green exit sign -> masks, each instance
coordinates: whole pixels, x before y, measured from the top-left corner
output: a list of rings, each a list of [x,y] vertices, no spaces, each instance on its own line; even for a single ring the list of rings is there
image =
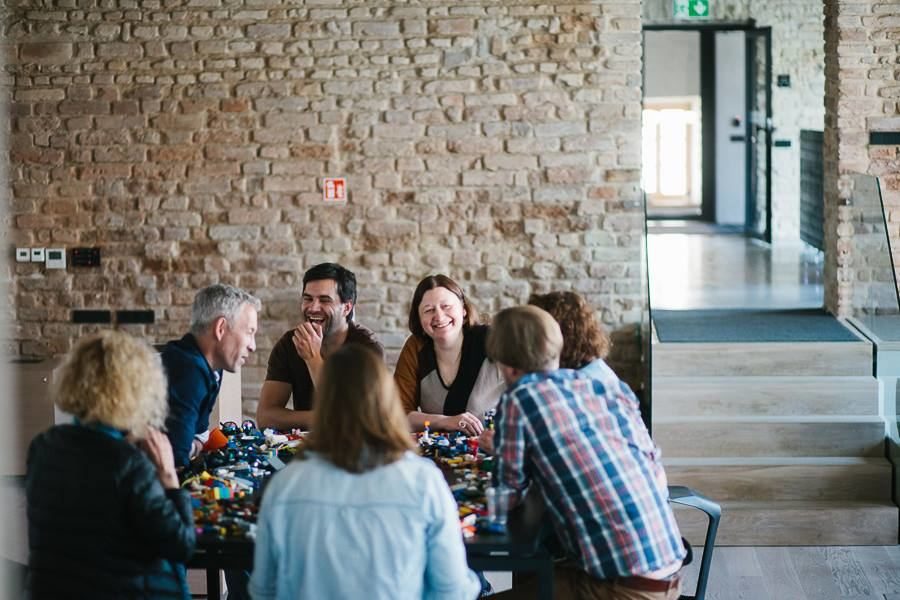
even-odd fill
[[[709,6],[711,0],[673,0],[673,13],[675,18],[708,18],[710,13]]]

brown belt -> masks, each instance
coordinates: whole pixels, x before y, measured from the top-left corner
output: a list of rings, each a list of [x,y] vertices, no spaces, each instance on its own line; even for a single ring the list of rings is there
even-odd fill
[[[637,576],[615,578],[614,582],[619,585],[635,590],[651,592],[665,592],[675,588],[680,584],[680,575],[675,575],[670,579],[662,580],[658,580]]]

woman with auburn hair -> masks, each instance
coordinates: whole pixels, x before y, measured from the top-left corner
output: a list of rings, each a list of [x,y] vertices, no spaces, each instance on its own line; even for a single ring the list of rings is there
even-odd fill
[[[254,599],[335,598],[414,599],[426,598],[469,599],[477,597],[481,584],[467,566],[456,504],[439,469],[430,461],[412,453],[414,447],[393,381],[379,356],[359,345],[348,343],[326,360],[316,392],[312,433],[303,452],[268,482],[259,512],[253,569],[249,589]]]
[[[560,368],[577,369],[589,376],[601,373],[605,364],[604,360],[608,354],[611,345],[610,340],[603,326],[597,321],[594,311],[581,295],[570,291],[561,291],[542,294],[532,294],[527,303],[541,308],[553,316],[560,326],[564,342],[560,358]]]
[[[190,496],[178,486],[171,444],[160,430],[167,413],[166,382],[159,356],[149,345],[122,332],[108,331],[80,341],[65,359],[52,388],[56,406],[75,416],[75,423],[52,427],[32,440],[28,455],[26,487],[29,540],[28,591],[31,598],[189,598],[183,566],[194,550],[195,540]]]
[[[482,414],[496,405],[505,386],[496,365],[488,359],[485,349],[488,326],[479,324],[478,314],[457,283],[444,274],[427,276],[416,286],[409,312],[409,328],[412,335],[406,341],[400,353],[394,375],[409,422],[413,430],[422,430],[427,420],[434,430],[461,431],[470,435],[479,435],[483,429]]]
[[[630,387],[617,376],[604,360],[608,354],[611,344],[606,331],[596,318],[593,310],[583,297],[572,291],[563,291],[531,295],[528,302],[548,312],[558,323],[563,336],[563,344],[559,367],[578,370],[583,376],[601,382],[607,390],[620,390],[623,402],[632,403],[637,410],[639,403]],[[485,448],[493,448],[490,441],[485,444]]]

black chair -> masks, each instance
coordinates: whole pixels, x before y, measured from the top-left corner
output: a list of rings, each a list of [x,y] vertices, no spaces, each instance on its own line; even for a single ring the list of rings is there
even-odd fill
[[[709,519],[704,543],[703,552],[696,589],[694,595],[681,595],[679,600],[704,600],[707,586],[717,531],[721,515],[721,509],[720,505],[686,486],[668,486],[670,502],[695,508],[705,513]]]

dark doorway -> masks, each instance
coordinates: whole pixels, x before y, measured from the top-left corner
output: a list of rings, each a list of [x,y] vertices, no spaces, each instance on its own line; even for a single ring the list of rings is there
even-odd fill
[[[647,218],[654,220],[689,220],[706,222],[724,229],[739,229],[754,237],[771,241],[771,150],[772,146],[771,59],[771,28],[757,28],[752,20],[745,23],[687,23],[644,26],[645,65],[644,70],[643,184],[647,200]]]

